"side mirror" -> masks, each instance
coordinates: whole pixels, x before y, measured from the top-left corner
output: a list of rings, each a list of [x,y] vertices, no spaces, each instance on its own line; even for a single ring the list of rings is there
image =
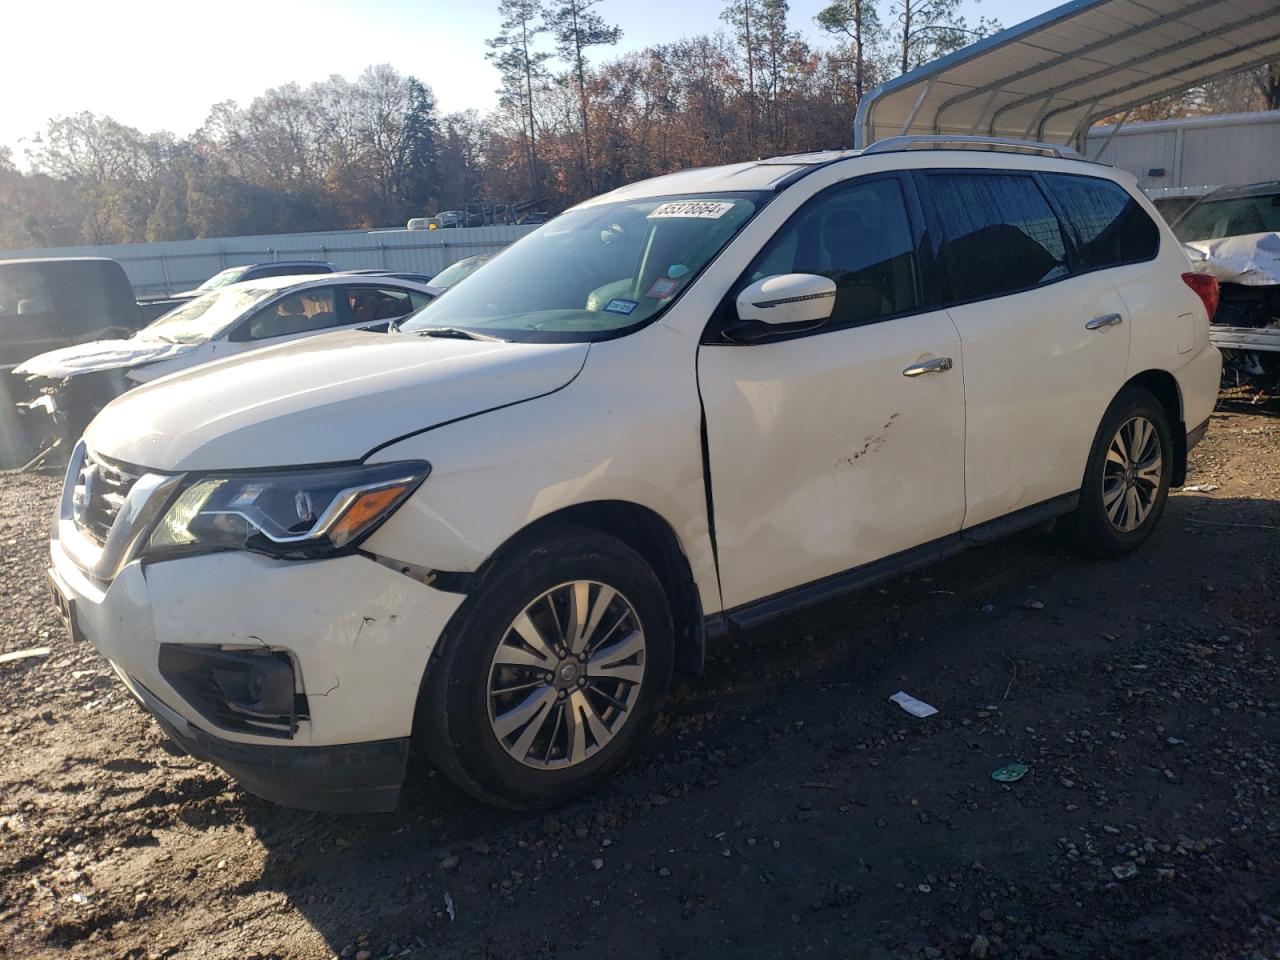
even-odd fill
[[[764,278],[749,285],[737,296],[736,307],[738,320],[724,329],[723,336],[732,342],[749,343],[766,339],[772,335],[817,327],[829,319],[835,306],[836,284],[831,279],[811,274],[792,273]]]

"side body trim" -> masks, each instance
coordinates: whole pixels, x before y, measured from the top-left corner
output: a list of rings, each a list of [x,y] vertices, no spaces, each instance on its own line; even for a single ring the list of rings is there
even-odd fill
[[[1076,491],[1040,503],[870,563],[757,600],[709,618],[706,627],[708,638],[717,638],[735,629],[750,629],[782,616],[822,603],[846,593],[872,586],[959,553],[969,547],[990,542],[1049,521],[1073,511],[1078,503],[1080,494]]]

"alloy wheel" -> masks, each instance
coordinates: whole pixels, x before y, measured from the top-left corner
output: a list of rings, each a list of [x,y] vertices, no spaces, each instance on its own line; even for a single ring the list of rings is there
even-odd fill
[[[584,762],[612,741],[631,716],[641,690],[645,669],[645,637],[636,611],[628,599],[609,585],[580,579],[559,585],[536,598],[513,620],[496,649],[489,670],[487,696],[490,728],[509,756],[529,767],[546,770],[567,768]]]
[[[1102,476],[1102,492],[1103,506],[1108,519],[1117,530],[1128,533],[1139,528],[1155,508],[1160,492],[1163,463],[1159,434],[1154,424],[1145,417],[1136,416],[1123,423],[1115,434],[1107,453]]]

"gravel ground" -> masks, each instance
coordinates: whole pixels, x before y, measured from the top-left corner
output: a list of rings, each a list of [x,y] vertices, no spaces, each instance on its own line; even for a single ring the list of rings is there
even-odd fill
[[[1215,416],[1208,438],[1194,453],[1188,482],[1217,489],[1178,493],[1151,544],[1125,562],[1085,563],[1039,532],[973,551],[930,570],[734,639],[716,649],[705,677],[679,683],[655,735],[636,762],[590,799],[546,817],[482,809],[421,770],[397,814],[343,818],[281,809],[242,794],[226,776],[173,750],[90,650],[70,645],[50,612],[43,576],[47,522],[59,480],[0,474],[1,649],[51,646],[51,656],[0,665],[0,956],[240,958],[718,957],[1265,958],[1280,956],[1280,814],[1277,810],[1280,714],[1280,417],[1232,412]],[[939,707],[939,715],[919,721],[886,700],[900,688]],[[1019,783],[995,783],[990,772],[1016,761],[1030,768]]]

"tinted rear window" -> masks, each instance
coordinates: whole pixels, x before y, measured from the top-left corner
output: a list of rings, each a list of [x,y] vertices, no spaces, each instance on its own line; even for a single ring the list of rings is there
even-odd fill
[[[1080,252],[1086,267],[1103,268],[1150,260],[1156,255],[1159,245],[1159,230],[1137,201],[1118,185],[1109,181],[1083,176],[1048,174],[1045,179],[1063,211],[1080,244]]]
[[[1034,179],[1029,175],[985,173],[932,173],[927,175],[930,195],[942,231],[941,258],[951,278],[952,300],[967,301],[1003,295],[1058,280],[1068,275],[1064,242],[1059,222]]]

